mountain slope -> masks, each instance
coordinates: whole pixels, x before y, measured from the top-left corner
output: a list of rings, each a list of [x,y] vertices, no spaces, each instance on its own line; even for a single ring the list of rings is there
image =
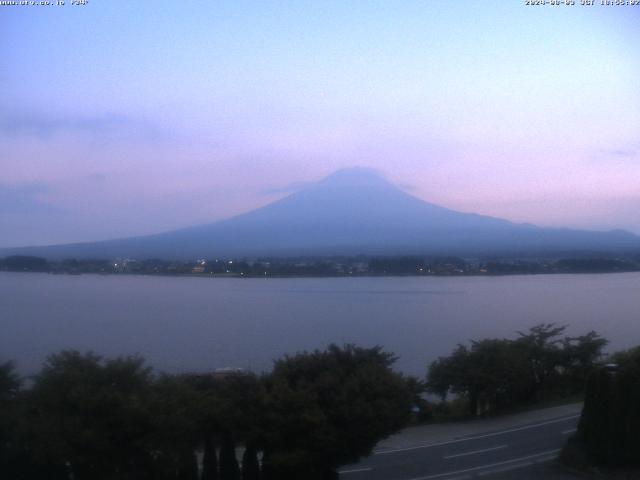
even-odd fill
[[[550,229],[518,224],[496,218],[454,211],[423,201],[400,190],[371,170],[355,168],[338,171],[323,180],[264,207],[226,220],[154,235],[91,243],[11,249],[11,253],[26,253],[54,258],[77,257],[191,258],[224,256],[370,254],[437,253],[449,254],[503,252],[584,251],[612,251],[640,249],[640,238],[625,231],[597,232],[562,229]]]

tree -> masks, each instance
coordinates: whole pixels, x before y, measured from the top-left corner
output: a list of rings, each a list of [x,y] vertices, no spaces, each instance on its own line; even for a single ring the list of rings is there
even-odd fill
[[[220,480],[240,480],[240,472],[235,450],[235,443],[230,433],[225,433],[222,438],[220,457]]]
[[[459,344],[450,357],[441,357],[429,367],[427,386],[430,392],[441,395],[444,399],[448,392],[464,395],[469,401],[469,413],[473,415],[505,407],[518,402],[524,396],[527,386],[527,363],[522,351],[510,340],[487,339],[472,342],[471,349]]]
[[[216,406],[217,412],[217,428],[223,439],[231,440],[247,444],[256,444],[260,442],[264,427],[264,388],[260,380],[256,375],[246,372],[242,372],[223,376],[215,379],[215,390],[213,394],[217,402]]]
[[[201,480],[218,480],[218,467],[217,454],[215,444],[211,436],[206,436],[204,441],[203,464],[203,468]]]
[[[202,472],[201,480],[217,480],[219,476],[218,467],[219,467],[217,447],[220,433],[222,429],[222,419],[223,415],[222,400],[219,394],[219,379],[209,374],[187,374],[179,376],[182,387],[178,387],[178,391],[189,392],[190,398],[188,402],[190,406],[189,411],[178,417],[188,421],[188,425],[183,424],[181,429],[186,432],[187,441],[193,449],[199,445],[203,447]],[[171,407],[168,411],[172,411]]]
[[[4,258],[4,264],[5,268],[11,271],[30,271],[39,272],[46,271],[49,269],[49,265],[45,258],[31,256],[15,255]]]
[[[15,371],[15,364],[10,361],[0,364],[0,405],[5,406],[15,398],[18,393],[21,384],[21,380]]]
[[[0,473],[9,477],[16,476],[20,468],[20,447],[18,443],[18,425],[16,421],[16,416],[18,409],[16,401],[20,390],[21,380],[15,371],[15,365],[11,362],[0,363]]]
[[[566,330],[567,326],[557,326],[553,323],[547,324],[539,324],[529,329],[528,333],[518,332],[520,337],[517,341],[526,352],[530,368],[530,374],[532,378],[532,385],[536,401],[540,401],[544,394],[558,374],[558,367],[562,366],[564,358],[563,352],[560,347],[562,340],[558,337]]]
[[[30,396],[30,414],[29,421],[33,443],[34,461],[56,469],[67,468],[76,480],[117,478],[147,478],[151,459],[145,445],[150,426],[150,419],[146,407],[146,400],[151,382],[151,371],[140,358],[130,357],[105,360],[91,353],[84,354],[74,351],[64,351],[48,358],[42,370],[36,377]]]
[[[149,434],[147,441],[148,449],[153,452],[157,460],[155,464],[155,476],[166,478],[195,479],[197,475],[197,464],[194,452],[201,442],[200,427],[202,400],[200,393],[193,388],[190,375],[165,375],[161,376],[154,382],[148,402],[148,410],[152,418]]]
[[[574,394],[581,391],[588,373],[594,368],[607,341],[593,331],[583,336],[560,338],[566,327],[557,327],[553,324],[541,324],[533,327],[526,333],[518,332],[520,337],[515,340],[503,339],[486,339],[479,341],[472,341],[470,346],[458,345],[449,356],[441,357],[429,366],[427,378],[428,391],[440,395],[444,400],[449,392],[468,398],[470,415],[474,415],[493,410],[499,410],[516,404],[540,401],[545,396],[551,394],[561,395]]]
[[[242,480],[260,480],[260,468],[257,456],[256,448],[252,445],[248,444],[245,449],[242,460]]]
[[[335,470],[338,466],[355,461],[362,456],[369,454],[378,441],[404,426],[410,417],[412,395],[405,378],[390,369],[396,358],[379,347],[364,349],[349,345],[342,347],[331,345],[327,350],[288,356],[275,362],[273,373],[265,378],[266,394],[267,428],[264,441],[266,460],[272,475],[279,480],[304,478],[310,480],[336,477]]]
[[[412,403],[412,410],[414,413],[414,418],[420,422],[426,421],[432,419],[432,409],[430,404],[423,396],[426,390],[426,385],[424,381],[422,381],[416,377],[410,376],[406,378],[407,387],[411,393]]]
[[[431,363],[428,369],[427,382],[427,390],[431,393],[439,395],[444,401],[449,393],[462,393],[470,396],[474,395],[472,381],[469,381],[470,351],[465,345],[458,344],[450,356],[446,357],[440,357]],[[476,408],[472,408],[474,414]]]
[[[258,377],[251,373],[241,372],[222,375],[186,375],[185,379],[197,395],[197,411],[195,416],[197,425],[198,436],[204,447],[203,470],[203,479],[218,479],[216,452],[216,443],[220,444],[219,478],[239,478],[239,469],[235,453],[235,443],[253,446],[258,445],[263,432],[263,424],[264,411],[262,385]]]
[[[184,449],[179,452],[177,467],[177,480],[198,480],[198,476],[197,459],[193,450],[189,449]]]
[[[566,337],[561,341],[562,349],[562,359],[561,364],[564,371],[563,377],[568,381],[563,382],[570,393],[580,392],[584,389],[589,373],[597,366],[597,362],[601,359],[603,348],[608,344],[607,340],[599,336],[594,330],[585,335],[574,337]]]
[[[588,380],[584,406],[578,429],[578,437],[584,444],[589,459],[594,463],[615,466],[640,466],[640,346],[634,349],[620,352],[612,357],[618,368],[601,368],[591,373]]]

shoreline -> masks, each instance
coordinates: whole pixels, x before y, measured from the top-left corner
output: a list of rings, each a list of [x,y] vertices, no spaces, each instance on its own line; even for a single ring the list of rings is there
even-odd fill
[[[53,275],[78,276],[85,275],[114,276],[138,276],[163,277],[225,279],[264,279],[325,278],[329,279],[334,278],[489,278],[523,276],[548,276],[571,275],[600,275],[619,274],[640,273],[640,269],[635,270],[615,271],[595,271],[589,272],[581,271],[543,272],[485,273],[429,274],[369,274],[365,273],[351,274],[273,274],[263,275],[231,273],[227,274],[173,273],[133,272],[85,272],[51,271],[11,270],[0,270],[0,273],[15,273],[19,274],[34,273]]]

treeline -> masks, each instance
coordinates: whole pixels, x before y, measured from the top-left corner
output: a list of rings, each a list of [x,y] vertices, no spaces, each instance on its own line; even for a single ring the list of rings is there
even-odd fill
[[[44,258],[29,256],[11,256],[0,260],[0,270],[78,274],[82,273],[192,275],[245,277],[318,276],[364,276],[493,275],[572,273],[595,273],[640,271],[640,257],[610,258],[573,258],[554,260],[512,260],[508,259],[468,260],[458,257],[423,257],[417,256],[371,257],[283,258],[234,259],[202,259],[190,261],[170,261],[159,259],[136,260],[132,259],[107,260],[103,259],[69,259],[58,261],[48,261]]]
[[[102,358],[89,352],[65,351],[49,356],[39,373],[26,381],[17,375],[12,362],[0,364],[0,477],[18,480],[50,479],[101,480],[129,479],[188,480],[321,480],[338,478],[337,468],[369,454],[378,441],[405,426],[413,419],[424,420],[447,414],[445,398],[452,393],[455,402],[465,404],[468,415],[490,414],[521,405],[582,394],[586,378],[598,367],[606,341],[593,331],[578,337],[564,336],[565,327],[542,323],[512,339],[486,339],[459,346],[449,355],[430,364],[425,382],[392,371],[395,356],[381,349],[331,345],[327,350],[286,356],[274,362],[273,371],[260,376],[244,371],[217,371],[210,374],[157,374],[139,357]],[[610,425],[615,432],[624,425],[602,416],[604,407],[610,416],[638,410],[638,369],[619,376],[636,380],[635,386],[617,382],[617,393],[602,406],[602,394],[587,402],[584,436],[602,435],[602,425]],[[591,382],[587,392],[599,391],[612,380],[601,376]],[[425,401],[425,391],[442,396],[443,403],[436,405]],[[637,426],[638,418],[626,415],[623,420]],[[640,364],[640,353],[628,361]],[[608,437],[597,436],[599,446]]]
[[[288,356],[276,361],[272,372],[262,376],[247,373],[155,375],[140,357],[105,359],[90,353],[66,351],[50,356],[27,389],[10,362],[0,366],[0,477],[15,480],[48,479],[103,480],[112,479],[240,480],[337,479],[336,468],[370,453],[376,442],[408,424],[417,393],[416,382],[392,371],[394,356],[378,347],[366,349],[348,345],[341,347],[332,345],[327,350]]]
[[[448,394],[453,394],[467,401],[468,414],[475,415],[499,411],[516,406],[582,394],[587,377],[598,363],[607,341],[594,332],[575,337],[563,336],[566,327],[553,324],[540,324],[519,335],[517,339],[487,339],[479,341],[472,341],[470,345],[459,344],[451,355],[439,358],[431,364],[428,371],[427,386],[428,391],[445,399]]]

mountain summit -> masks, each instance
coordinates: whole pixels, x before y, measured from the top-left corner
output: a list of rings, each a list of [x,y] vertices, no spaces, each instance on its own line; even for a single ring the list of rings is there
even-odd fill
[[[394,188],[384,177],[378,170],[365,167],[352,167],[350,168],[345,168],[334,172],[318,182],[319,185],[342,185],[342,186],[355,188],[363,186],[382,185],[386,185]]]
[[[451,210],[419,199],[396,187],[374,170],[363,168],[342,169],[282,199],[258,209],[222,221],[154,235],[91,243],[11,249],[9,253],[20,253],[45,256],[50,258],[85,257],[181,258],[272,255],[277,256],[383,254],[475,254],[498,253],[502,254],[583,251],[598,252],[640,249],[640,237],[624,231],[600,232],[542,228],[526,224],[516,224],[502,219]]]

